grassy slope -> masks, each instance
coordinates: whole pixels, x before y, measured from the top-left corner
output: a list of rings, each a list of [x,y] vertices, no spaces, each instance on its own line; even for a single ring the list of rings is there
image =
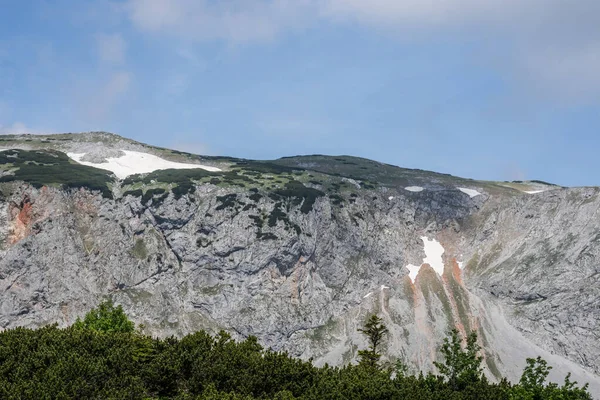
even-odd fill
[[[0,182],[24,181],[30,183],[33,187],[52,186],[66,188],[73,188],[86,187],[92,190],[97,190],[107,197],[113,197],[109,185],[113,179],[106,171],[73,163],[64,153],[52,150],[29,151],[25,150],[7,150],[0,153],[0,165],[5,174],[0,178]]]
[[[79,185],[100,190],[107,194],[108,183],[112,180],[103,170],[73,164],[62,153],[81,145],[100,144],[114,148],[126,147],[154,154],[172,161],[191,163],[206,163],[224,169],[223,173],[211,173],[200,170],[169,170],[157,171],[151,174],[132,176],[123,181],[123,192],[136,195],[140,189],[143,195],[149,189],[170,189],[178,196],[191,192],[195,183],[210,183],[222,186],[235,186],[246,189],[257,189],[264,192],[289,194],[301,197],[320,195],[310,189],[315,189],[334,197],[339,192],[357,191],[355,183],[342,178],[349,178],[358,182],[361,189],[374,189],[378,187],[401,189],[408,186],[422,186],[432,190],[454,190],[458,187],[466,187],[485,191],[493,195],[518,195],[521,191],[539,189],[539,184],[507,182],[476,181],[423,170],[402,168],[358,157],[316,155],[287,157],[276,160],[258,161],[227,157],[204,156],[147,145],[112,134],[100,132],[96,133],[48,135],[0,135],[0,148],[26,148],[32,150],[50,149],[61,155],[53,167],[30,164],[11,165],[6,159],[0,166],[4,171],[13,172],[15,177],[5,176],[4,181],[23,180],[39,186],[45,184],[72,187]]]

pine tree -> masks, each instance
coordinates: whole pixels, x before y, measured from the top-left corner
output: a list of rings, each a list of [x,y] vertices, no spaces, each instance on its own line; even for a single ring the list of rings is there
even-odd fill
[[[379,361],[382,355],[378,352],[378,348],[383,338],[388,332],[387,327],[382,323],[382,319],[377,316],[374,313],[367,321],[364,326],[364,328],[359,328],[358,331],[364,334],[367,338],[369,342],[369,348],[366,350],[360,350],[358,353],[360,358],[359,365],[369,368],[379,369]]]

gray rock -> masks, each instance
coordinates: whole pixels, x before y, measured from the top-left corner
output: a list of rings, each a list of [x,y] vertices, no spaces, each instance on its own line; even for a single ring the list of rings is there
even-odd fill
[[[66,327],[107,296],[113,298],[149,335],[183,335],[203,328],[213,333],[224,328],[240,338],[255,334],[264,345],[306,359],[338,365],[356,361],[357,350],[367,345],[357,330],[371,313],[379,313],[391,332],[383,348],[387,360],[402,359],[414,369],[433,370],[442,340],[453,326],[464,332],[476,329],[485,352],[486,371],[492,379],[503,374],[517,381],[527,357],[543,356],[554,368],[552,378],[559,381],[570,371],[579,382],[590,382],[592,393],[600,396],[600,196],[597,188],[559,189],[533,195],[511,192],[487,193],[472,198],[457,190],[445,189],[438,184],[418,193],[388,187],[357,191],[357,198],[341,207],[325,196],[317,199],[311,212],[304,214],[298,204],[286,204],[287,223],[281,220],[259,227],[256,217],[272,213],[276,203],[266,195],[256,202],[245,189],[202,184],[193,193],[177,198],[171,193],[160,205],[129,195],[111,200],[85,190],[36,189],[26,184],[14,184],[10,194],[0,198],[0,327],[4,329],[20,326],[35,327],[56,322]],[[414,285],[408,277],[407,264],[419,265],[425,256],[421,236],[437,239],[444,247],[445,272],[440,278],[431,267],[423,266]],[[235,193],[240,201],[255,207],[246,209],[239,205],[222,209],[216,197]]]
[[[117,158],[126,154],[123,151],[115,149],[106,148],[101,146],[94,146],[86,150],[85,155],[81,159],[81,161],[95,163],[103,163],[107,162],[107,158]]]

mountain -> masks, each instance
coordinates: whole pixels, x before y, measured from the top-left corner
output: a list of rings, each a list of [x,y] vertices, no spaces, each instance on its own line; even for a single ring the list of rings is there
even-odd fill
[[[589,382],[592,395],[600,396],[600,201],[599,188],[565,188],[541,182],[496,182],[471,180],[422,170],[406,169],[357,157],[310,155],[263,161],[195,155],[146,145],[108,133],[0,136],[0,327],[67,325],[109,296],[148,333],[161,336],[184,334],[202,329],[212,332],[224,329],[240,338],[255,334],[263,344],[305,359],[312,358],[317,365],[351,363],[367,342],[356,330],[372,312],[382,317],[390,332],[383,349],[388,360],[401,359],[415,369],[432,370],[443,338],[455,326],[463,333],[475,329],[486,354],[484,362],[489,377],[519,378],[527,357],[543,356],[554,368],[550,377],[560,381],[569,371],[578,382]]]

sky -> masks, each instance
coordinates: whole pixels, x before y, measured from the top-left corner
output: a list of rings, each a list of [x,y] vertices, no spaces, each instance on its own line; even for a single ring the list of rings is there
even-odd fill
[[[146,143],[201,154],[267,159],[300,154],[356,155],[408,168],[420,168],[476,179],[503,180],[538,179],[568,186],[600,185],[600,0],[113,0],[0,0],[0,134],[108,131]]]

